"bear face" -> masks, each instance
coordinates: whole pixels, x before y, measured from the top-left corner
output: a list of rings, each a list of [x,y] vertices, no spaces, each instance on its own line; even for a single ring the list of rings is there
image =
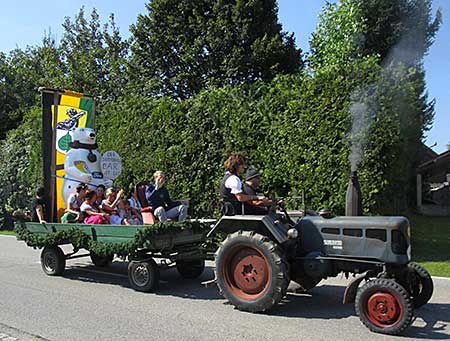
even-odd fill
[[[95,131],[91,128],[77,128],[73,131],[72,136],[72,140],[73,142],[77,141],[83,144],[85,144],[94,145],[96,141],[96,136]]]

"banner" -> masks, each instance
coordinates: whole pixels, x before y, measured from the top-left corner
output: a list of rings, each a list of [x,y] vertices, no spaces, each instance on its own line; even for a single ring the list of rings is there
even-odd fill
[[[95,103],[93,97],[71,91],[40,88],[42,94],[43,126],[42,125],[43,137],[42,141],[44,185],[48,202],[47,207],[47,217],[48,221],[59,222],[60,217],[64,214],[65,207],[65,203],[62,196],[62,189],[64,174],[64,161],[65,155],[70,148],[70,144],[72,140],[71,132],[77,127],[84,128],[94,128],[95,110]]]

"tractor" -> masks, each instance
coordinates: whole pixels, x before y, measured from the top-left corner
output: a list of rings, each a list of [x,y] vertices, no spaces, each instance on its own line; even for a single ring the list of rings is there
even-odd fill
[[[270,309],[282,300],[286,293],[291,280],[297,283],[305,290],[310,290],[322,280],[342,273],[355,275],[346,288],[343,299],[343,303],[353,303],[357,314],[364,325],[374,332],[394,335],[402,333],[411,323],[414,308],[418,308],[430,301],[433,291],[433,283],[431,277],[425,269],[419,265],[411,262],[410,229],[408,220],[404,217],[334,216],[328,212],[318,215],[305,215],[294,221],[283,208],[280,213],[275,212],[262,216],[238,215],[222,217],[208,234],[210,238],[219,233],[226,236],[215,254],[215,268],[216,282],[222,295],[239,310],[253,312],[263,312]]]

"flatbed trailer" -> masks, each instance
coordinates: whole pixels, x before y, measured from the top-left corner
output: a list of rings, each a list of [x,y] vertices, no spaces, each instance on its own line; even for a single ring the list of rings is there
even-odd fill
[[[147,292],[158,290],[159,271],[165,268],[176,267],[181,276],[185,278],[196,278],[202,274],[205,266],[205,259],[211,258],[201,246],[205,243],[208,230],[207,224],[194,221],[185,223],[169,223],[153,225],[117,225],[101,224],[97,225],[83,224],[76,224],[16,222],[16,230],[18,239],[26,242],[28,246],[41,249],[41,265],[45,274],[52,276],[62,275],[65,268],[66,260],[83,257],[90,257],[95,266],[106,267],[116,255],[129,260],[128,271],[128,277],[131,285],[135,290]],[[73,246],[73,251],[65,254],[60,246],[69,244]],[[164,259],[160,264],[155,263],[155,259]],[[84,249],[90,253],[80,253]]]

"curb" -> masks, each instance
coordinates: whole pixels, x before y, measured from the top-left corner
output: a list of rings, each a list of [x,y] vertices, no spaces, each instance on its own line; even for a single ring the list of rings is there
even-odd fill
[[[436,276],[432,276],[433,279],[448,280],[450,280],[450,278],[448,277],[442,277]]]

